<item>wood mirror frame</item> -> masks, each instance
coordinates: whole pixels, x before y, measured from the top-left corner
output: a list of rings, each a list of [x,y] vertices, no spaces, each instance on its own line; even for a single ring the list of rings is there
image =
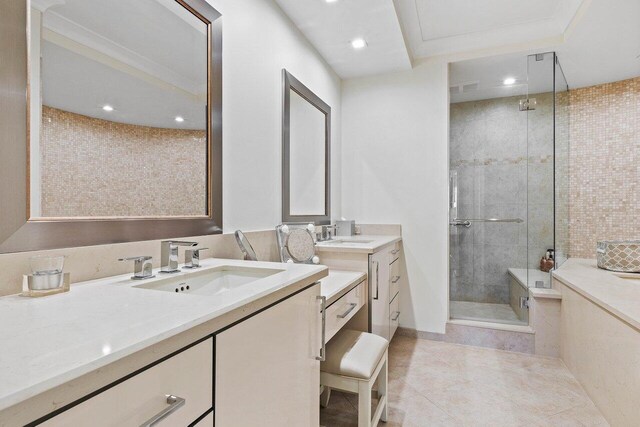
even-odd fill
[[[282,125],[283,144],[282,167],[282,219],[283,223],[292,222],[311,222],[317,225],[325,225],[331,223],[331,146],[331,107],[291,74],[284,69],[282,71],[283,85],[283,102]],[[291,91],[295,92],[325,115],[325,198],[324,215],[291,215],[291,208],[290,179],[291,173],[290,160],[291,162],[290,119]]]
[[[204,0],[174,0],[206,24],[208,41],[207,141],[208,145],[207,169],[208,173],[207,215],[202,217],[128,218],[124,217],[95,219],[90,218],[30,219],[29,204],[29,162],[28,107],[29,103],[28,64],[29,2],[25,0],[0,2],[0,53],[3,64],[0,76],[0,179],[0,253],[7,253],[183,237],[222,233],[222,15]]]

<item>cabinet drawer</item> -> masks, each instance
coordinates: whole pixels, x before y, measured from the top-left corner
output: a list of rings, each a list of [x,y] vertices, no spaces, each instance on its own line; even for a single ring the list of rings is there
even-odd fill
[[[168,407],[167,394],[185,399],[185,403],[154,426],[185,426],[190,424],[213,406],[213,346],[212,339],[208,339],[168,359],[58,415],[40,425],[48,426],[139,426]]]
[[[390,304],[390,332],[389,339],[393,338],[394,335],[399,325],[400,310],[399,303],[400,298],[397,294]]]
[[[398,242],[393,245],[389,247],[388,251],[389,259],[389,264],[391,264],[395,262],[400,256],[401,252],[401,247],[400,242]]]
[[[332,304],[326,310],[326,339],[327,341],[333,337],[366,303],[366,280],[363,281],[350,291]]]
[[[390,269],[391,272],[390,277],[390,301],[398,294],[401,280],[400,267],[400,261],[396,260],[391,264]]]

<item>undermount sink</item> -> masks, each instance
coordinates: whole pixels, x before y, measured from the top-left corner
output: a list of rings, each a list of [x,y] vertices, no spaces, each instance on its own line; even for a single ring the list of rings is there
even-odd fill
[[[136,288],[178,293],[187,293],[195,295],[213,296],[230,291],[275,274],[282,272],[284,270],[263,268],[228,266],[223,266],[210,269],[205,269],[193,272],[192,274],[182,275],[175,277],[167,276],[166,279],[142,284],[134,286]]]
[[[369,240],[349,239],[333,239],[327,241],[319,242],[317,243],[324,244],[368,244],[373,242],[373,240]]]

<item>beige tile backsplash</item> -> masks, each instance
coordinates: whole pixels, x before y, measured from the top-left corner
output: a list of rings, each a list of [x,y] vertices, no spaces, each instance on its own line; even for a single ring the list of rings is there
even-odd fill
[[[585,258],[595,258],[596,241],[600,240],[621,239],[640,239],[640,130],[640,76],[633,79],[590,87],[571,90],[571,114],[570,137],[571,141],[570,176],[571,195],[570,200],[570,253],[572,257]]]

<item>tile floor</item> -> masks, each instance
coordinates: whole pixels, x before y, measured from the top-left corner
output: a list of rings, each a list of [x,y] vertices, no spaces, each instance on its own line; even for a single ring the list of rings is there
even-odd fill
[[[536,427],[609,426],[606,421],[565,366],[560,360],[490,349],[396,336],[390,345],[389,354],[390,361],[389,372],[390,379],[389,414],[388,422],[379,425],[392,427],[463,426],[527,426]],[[357,426],[357,399],[355,395],[340,393],[333,391],[329,407],[321,410],[321,425],[328,427]]]
[[[450,312],[451,318],[455,319],[474,320],[499,323],[518,324],[526,325],[527,323],[520,320],[509,304],[484,303],[460,301],[450,301]]]

